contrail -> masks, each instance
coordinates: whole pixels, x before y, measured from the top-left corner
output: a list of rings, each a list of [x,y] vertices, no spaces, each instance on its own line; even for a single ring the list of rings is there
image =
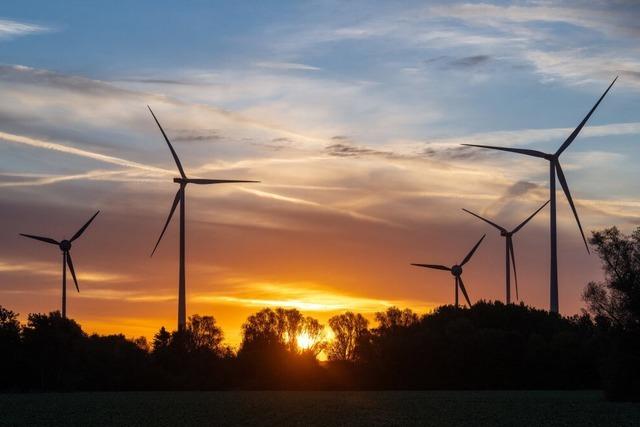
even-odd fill
[[[0,131],[0,139],[8,142],[56,151],[96,160],[107,163],[122,166],[168,175],[173,174],[173,172],[169,170],[147,165],[113,156],[106,155],[72,147],[63,144],[51,142],[29,137],[3,132]]]

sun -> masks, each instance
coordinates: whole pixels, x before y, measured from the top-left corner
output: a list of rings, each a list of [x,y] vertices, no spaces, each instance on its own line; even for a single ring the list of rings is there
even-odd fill
[[[314,342],[313,338],[308,335],[308,334],[303,332],[297,336],[296,340],[298,348],[302,350],[307,350],[311,348],[313,346]]]

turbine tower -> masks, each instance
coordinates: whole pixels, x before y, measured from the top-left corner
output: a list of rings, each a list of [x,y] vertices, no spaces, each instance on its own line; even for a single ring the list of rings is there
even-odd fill
[[[454,277],[455,295],[455,307],[458,308],[459,304],[458,289],[461,290],[466,300],[469,307],[472,305],[465,287],[461,276],[463,271],[462,267],[470,260],[478,247],[486,236],[484,234],[481,238],[469,252],[458,266],[458,264],[448,267],[442,265],[422,264],[413,263],[410,265],[434,269],[450,271]]]
[[[564,152],[577,136],[618,78],[617,76],[596,103],[580,123],[555,153],[546,153],[534,150],[471,144],[461,144],[463,145],[497,150],[511,152],[544,159],[549,162],[550,216],[550,312],[559,313],[558,286],[557,247],[556,206],[556,174],[572,210],[585,245],[587,252],[590,253],[586,239],[563,172],[559,160],[560,155]]]
[[[518,290],[518,283],[515,258],[513,243],[513,235],[521,229],[541,210],[550,202],[547,201],[524,221],[512,230],[509,231],[493,222],[473,212],[466,209],[461,209],[464,211],[491,225],[500,231],[501,236],[505,237],[505,253],[506,267],[505,271],[506,283],[506,303],[511,304],[511,288],[510,281],[511,263],[512,261],[515,284],[516,299],[519,299]]]
[[[62,252],[62,317],[66,319],[66,278],[67,266],[71,274],[77,290],[79,293],[79,288],[70,252],[73,242],[80,237],[98,214],[101,211],[97,211],[70,239],[64,239],[59,242],[51,238],[20,233],[21,236],[41,241],[50,244],[57,245]]]
[[[187,177],[177,154],[172,146],[168,137],[150,107],[147,107],[151,113],[163,136],[175,161],[180,177],[173,178],[173,182],[180,186],[176,194],[167,219],[155,246],[151,254],[153,256],[165,232],[178,204],[180,204],[180,212],[179,227],[180,231],[179,246],[179,282],[178,305],[178,329],[183,330],[186,324],[186,302],[185,263],[185,192],[187,184],[205,185],[229,183],[255,183],[260,181],[236,180],[206,179],[192,178]]]

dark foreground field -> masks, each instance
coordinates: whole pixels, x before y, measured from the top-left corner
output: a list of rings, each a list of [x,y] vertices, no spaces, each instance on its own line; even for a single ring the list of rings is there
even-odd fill
[[[640,404],[604,402],[600,392],[540,392],[536,391],[514,392],[506,391],[456,392],[452,391],[392,392],[159,392],[37,394],[0,394],[0,425],[14,426],[25,425],[63,425],[67,426],[112,425],[140,426],[225,425],[426,425],[461,426],[494,425],[513,426],[640,426]]]

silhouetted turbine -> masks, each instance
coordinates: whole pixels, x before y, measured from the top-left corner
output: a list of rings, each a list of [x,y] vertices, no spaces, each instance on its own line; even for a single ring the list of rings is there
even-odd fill
[[[618,77],[616,77],[593,107],[576,128],[555,153],[546,153],[536,150],[511,148],[481,145],[471,144],[461,144],[463,145],[497,150],[511,152],[541,158],[549,161],[550,167],[550,311],[559,313],[558,289],[557,256],[556,202],[555,178],[557,173],[558,178],[572,210],[588,253],[590,253],[586,239],[563,172],[559,161],[559,157],[578,135],[600,103],[614,84]]]
[[[190,183],[200,185],[231,183],[256,183],[260,181],[236,180],[204,179],[195,179],[187,177],[179,159],[166,134],[150,107],[148,107],[164,138],[167,143],[178,169],[180,176],[172,180],[180,186],[175,196],[170,212],[156,244],[151,254],[153,256],[165,232],[178,204],[180,204],[180,230],[179,281],[178,312],[178,328],[183,329],[186,324],[186,300],[185,296],[186,292],[185,273],[185,193],[186,185]]]
[[[463,208],[462,210],[474,216],[498,229],[500,232],[501,236],[505,237],[506,250],[505,248],[506,269],[505,271],[506,277],[506,303],[510,305],[511,301],[510,272],[511,268],[510,265],[512,260],[515,283],[516,299],[519,300],[518,289],[518,283],[515,258],[513,243],[513,235],[521,229],[541,210],[550,202],[547,201],[524,221],[512,230],[508,231],[504,228],[489,220],[473,212]]]
[[[100,211],[97,211],[73,236],[72,238],[67,240],[65,239],[59,242],[51,238],[20,233],[20,235],[26,237],[47,243],[57,245],[62,252],[62,316],[66,318],[66,278],[67,264],[73,278],[77,290],[79,293],[79,288],[70,252],[72,246],[72,242],[79,238],[84,232]]]
[[[434,269],[450,271],[454,277],[455,291],[455,307],[457,308],[459,305],[458,289],[461,290],[470,308],[472,306],[461,276],[463,271],[462,267],[469,261],[487,234],[484,234],[481,238],[469,252],[458,266],[458,264],[448,267],[442,265],[422,264],[413,263],[410,265]]]

